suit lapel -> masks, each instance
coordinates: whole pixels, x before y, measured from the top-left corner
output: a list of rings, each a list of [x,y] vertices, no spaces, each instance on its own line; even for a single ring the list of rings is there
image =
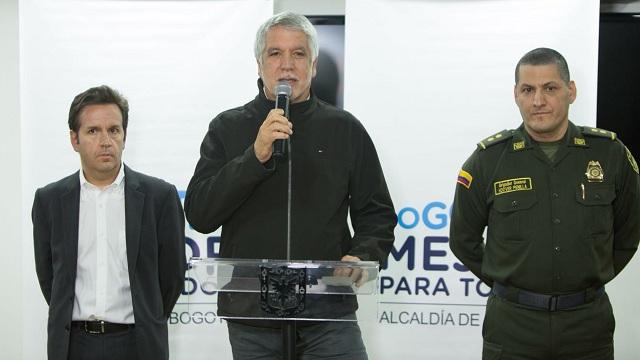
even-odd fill
[[[79,173],[76,171],[75,176],[71,176],[67,185],[67,190],[61,194],[60,199],[61,212],[60,215],[62,219],[64,237],[63,241],[67,262],[70,266],[70,271],[67,273],[71,276],[71,280],[75,282],[77,263],[78,239],[80,191],[80,186]]]
[[[135,273],[140,244],[140,237],[145,197],[144,193],[139,190],[139,180],[135,173],[125,165],[125,216],[127,257],[130,281],[132,281]]]

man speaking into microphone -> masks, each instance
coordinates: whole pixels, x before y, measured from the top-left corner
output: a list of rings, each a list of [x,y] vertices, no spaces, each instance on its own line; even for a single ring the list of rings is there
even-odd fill
[[[198,232],[209,233],[222,226],[220,253],[222,257],[233,258],[311,260],[378,261],[383,265],[392,247],[397,219],[373,142],[360,122],[352,115],[320,100],[311,92],[311,82],[316,73],[318,50],[317,34],[311,23],[304,16],[288,12],[274,15],[260,27],[256,35],[255,52],[259,75],[257,97],[245,105],[223,112],[212,120],[201,146],[200,158],[187,190],[185,208],[188,221]],[[301,358],[334,359],[368,359],[359,328],[355,321],[301,324],[297,330],[297,353]],[[241,322],[229,320],[228,327],[234,359],[279,359],[282,353],[280,323],[261,321]],[[231,305],[219,295],[219,313],[230,312]],[[354,318],[354,306],[339,315]],[[285,113],[286,99],[277,99],[279,94],[289,100],[289,112]],[[353,230],[352,235],[346,221],[349,213]]]

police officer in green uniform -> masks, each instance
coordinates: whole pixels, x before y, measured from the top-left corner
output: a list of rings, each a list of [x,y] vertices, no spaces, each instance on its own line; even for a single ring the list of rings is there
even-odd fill
[[[613,359],[613,337],[615,321],[604,286],[622,270],[636,251],[640,238],[640,177],[637,162],[613,132],[574,124],[568,120],[568,109],[576,97],[576,85],[570,79],[568,65],[560,52],[540,47],[525,54],[516,66],[514,95],[523,119],[520,128],[500,132],[480,142],[459,173],[452,213],[450,246],[455,255],[477,276],[493,289],[487,303],[483,332],[483,359]],[[485,226],[487,240],[483,241]]]

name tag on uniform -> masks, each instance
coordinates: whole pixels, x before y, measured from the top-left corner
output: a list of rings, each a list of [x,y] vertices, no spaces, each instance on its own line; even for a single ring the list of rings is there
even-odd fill
[[[520,178],[510,179],[499,181],[494,183],[494,187],[495,195],[499,195],[512,192],[519,191],[527,191],[533,189],[532,183],[532,179],[528,177],[524,178]]]

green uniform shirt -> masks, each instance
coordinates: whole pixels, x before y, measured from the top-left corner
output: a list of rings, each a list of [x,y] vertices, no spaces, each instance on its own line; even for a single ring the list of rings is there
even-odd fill
[[[577,291],[607,283],[627,264],[637,249],[640,238],[640,179],[637,164],[626,147],[609,131],[586,127],[578,127],[570,122],[564,141],[559,147],[552,162],[527,134],[523,127],[499,133],[478,144],[478,148],[464,164],[460,173],[453,206],[450,233],[450,246],[455,255],[477,276],[490,286],[494,281],[539,293],[558,294]],[[483,241],[485,226],[487,241]]]

